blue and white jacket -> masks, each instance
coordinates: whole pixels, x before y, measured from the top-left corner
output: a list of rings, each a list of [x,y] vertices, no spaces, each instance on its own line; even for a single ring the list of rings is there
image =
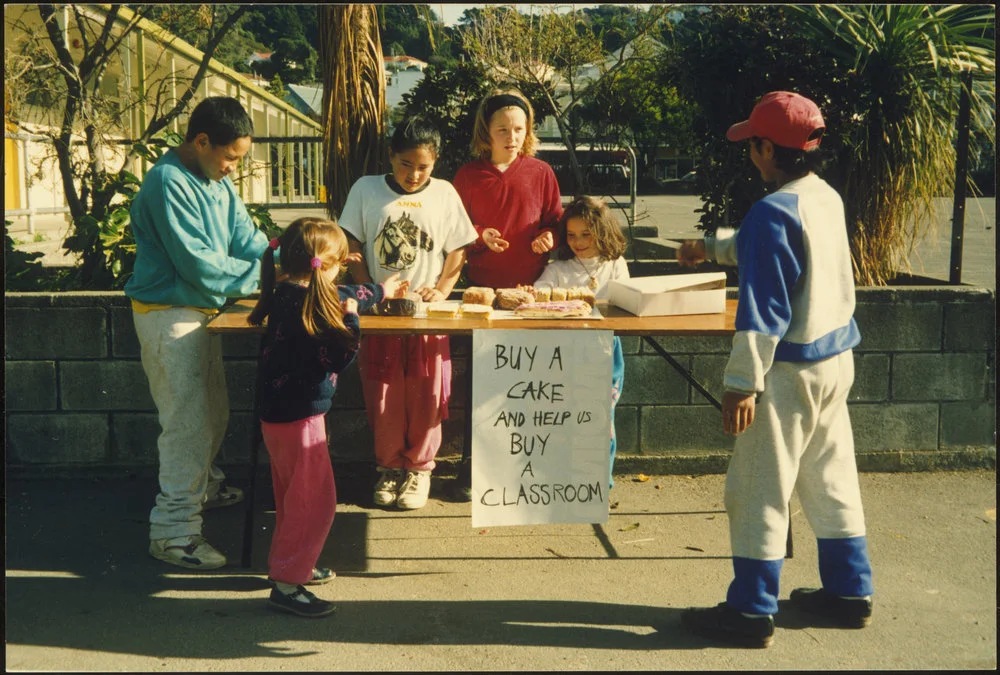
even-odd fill
[[[732,352],[724,376],[726,389],[746,393],[764,392],[764,378],[774,361],[799,362],[820,361],[853,348],[861,341],[860,333],[854,320],[855,292],[843,203],[836,191],[814,173],[787,183],[752,206],[734,236],[733,230],[720,230],[715,237],[706,238],[706,254],[720,263],[739,266],[739,295]]]

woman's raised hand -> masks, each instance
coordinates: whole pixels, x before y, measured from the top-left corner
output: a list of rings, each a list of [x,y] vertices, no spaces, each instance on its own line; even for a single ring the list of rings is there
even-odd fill
[[[505,251],[509,246],[509,242],[503,239],[499,230],[492,228],[485,228],[482,233],[482,238],[484,243],[491,251],[499,253]]]
[[[547,231],[534,239],[531,244],[531,250],[535,253],[541,255],[553,249],[555,242],[553,234],[551,231]]]

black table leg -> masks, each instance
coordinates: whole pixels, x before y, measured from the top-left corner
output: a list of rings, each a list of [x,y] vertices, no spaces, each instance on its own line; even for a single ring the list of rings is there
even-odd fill
[[[262,441],[262,434],[259,420],[256,418],[256,411],[252,422],[254,429],[251,435],[250,466],[249,484],[246,499],[242,557],[242,568],[251,568],[252,551],[254,532],[254,518],[256,483],[258,470],[259,448]]]
[[[471,501],[471,447],[473,428],[472,401],[473,393],[473,359],[471,339],[470,340],[465,377],[466,390],[465,427],[461,460],[458,467],[453,493],[453,500],[466,502]]]
[[[643,336],[643,340],[649,345],[662,357],[678,372],[700,393],[717,409],[721,411],[721,403],[683,366],[675,359],[654,339],[650,336]],[[793,557],[793,542],[791,522],[791,516],[789,516],[788,531],[786,541],[786,553],[785,558],[790,559]]]
[[[657,342],[651,336],[643,336],[644,341],[649,345],[662,357],[666,360],[700,393],[715,407],[721,411],[721,404],[698,380],[694,378],[692,374],[677,361]]]
[[[462,453],[462,461],[463,463],[471,459],[471,445],[473,424],[472,419],[473,375],[473,359],[471,343],[470,343],[465,376],[466,396],[465,432]]]
[[[246,569],[251,567],[254,526],[255,497],[259,459],[259,448],[262,442],[262,431],[259,417],[260,403],[259,399],[260,381],[260,360],[266,339],[262,336],[260,340],[258,352],[258,368],[254,386],[251,422],[252,427],[250,453],[250,470],[248,490],[246,496],[242,557],[241,566]]]

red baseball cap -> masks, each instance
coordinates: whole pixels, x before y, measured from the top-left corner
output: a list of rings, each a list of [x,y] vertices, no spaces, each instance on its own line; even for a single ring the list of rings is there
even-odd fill
[[[809,150],[820,145],[821,135],[810,139],[814,132],[825,129],[825,123],[818,107],[813,101],[793,92],[777,91],[766,94],[760,99],[752,111],[748,120],[732,125],[727,132],[727,138],[731,141],[740,141],[752,137],[767,138],[777,145],[794,149]]]

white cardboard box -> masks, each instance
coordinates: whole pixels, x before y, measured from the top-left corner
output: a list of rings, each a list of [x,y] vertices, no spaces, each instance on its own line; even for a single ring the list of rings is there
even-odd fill
[[[714,272],[631,278],[627,280],[613,280],[609,282],[609,302],[638,316],[644,316],[721,313],[725,312],[726,290],[726,272]]]

